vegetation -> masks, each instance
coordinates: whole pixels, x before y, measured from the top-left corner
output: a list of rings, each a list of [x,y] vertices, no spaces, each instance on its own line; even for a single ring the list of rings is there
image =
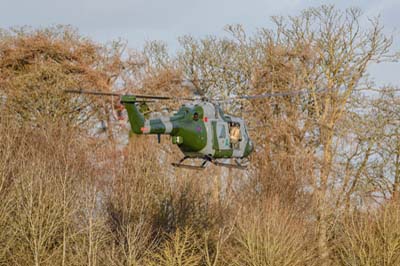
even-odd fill
[[[400,115],[399,88],[392,86],[376,87],[366,74],[369,64],[398,59],[391,51],[391,38],[386,35],[378,19],[370,19],[367,25],[361,26],[362,13],[357,9],[339,10],[329,5],[305,10],[298,16],[285,18],[274,17],[275,28],[261,30],[249,37],[240,25],[226,26],[230,37],[207,37],[199,40],[187,35],[180,39],[181,46],[176,54],[170,54],[162,42],[149,42],[140,53],[128,50],[125,43],[99,44],[83,37],[75,30],[65,26],[43,29],[0,30],[0,265],[211,265],[399,265],[400,261]],[[64,94],[62,90],[76,88],[172,95],[206,94],[223,96],[307,90],[307,94],[227,103],[223,108],[244,117],[251,129],[250,135],[258,144],[248,171],[220,169],[212,166],[201,172],[172,168],[169,163],[181,156],[179,150],[167,141],[157,144],[155,139],[132,135],[125,145],[129,130],[119,123],[116,107],[118,99]],[[194,86],[183,87],[180,80],[190,80]],[[179,103],[173,102],[169,107],[174,109]]]

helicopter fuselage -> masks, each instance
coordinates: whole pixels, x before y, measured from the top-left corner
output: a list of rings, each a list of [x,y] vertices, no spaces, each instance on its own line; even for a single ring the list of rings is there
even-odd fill
[[[136,100],[134,96],[122,96],[121,101],[127,110],[132,131],[137,134],[169,134],[172,138],[172,142],[177,145],[186,157],[195,158],[202,158],[206,156],[216,159],[221,158],[246,158],[253,150],[253,144],[249,137],[246,126],[243,119],[229,115],[225,115],[219,107],[211,102],[203,101],[187,103],[181,106],[179,110],[171,116],[163,116],[151,119],[145,119],[143,115],[139,110],[136,104]]]

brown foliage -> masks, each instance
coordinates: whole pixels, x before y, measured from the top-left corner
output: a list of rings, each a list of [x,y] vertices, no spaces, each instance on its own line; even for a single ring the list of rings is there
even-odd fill
[[[82,37],[73,29],[69,27],[59,26],[58,27],[36,30],[25,28],[14,30],[4,31],[0,39],[0,95],[5,101],[4,111],[10,116],[20,121],[29,122],[34,125],[43,125],[45,121],[54,122],[61,119],[67,124],[73,126],[87,122],[90,118],[96,116],[104,119],[110,111],[103,105],[110,100],[104,100],[94,97],[78,97],[63,92],[68,89],[112,90],[115,82],[118,78],[126,75],[131,71],[129,59],[122,62],[121,55],[123,48],[122,44],[116,43],[110,47],[103,45],[97,44],[90,40]],[[124,63],[127,67],[123,68]]]
[[[1,237],[5,244],[14,243],[4,247],[0,261],[8,262],[20,265],[52,265],[56,262],[66,262],[66,253],[71,254],[73,248],[71,230],[75,226],[77,210],[76,206],[82,192],[77,189],[81,184],[90,183],[90,175],[95,173],[92,169],[85,145],[76,138],[71,138],[71,130],[57,126],[45,130],[37,129],[33,131],[30,127],[20,126],[9,119],[2,119],[0,126],[0,136],[8,141],[2,143],[0,150],[6,161],[2,161],[1,174],[3,187],[2,192],[3,228]],[[7,162],[18,162],[18,166],[13,165]]]
[[[399,233],[400,214],[399,205],[390,203],[377,210],[369,211],[365,213],[355,213],[344,219],[342,223],[338,226],[338,237],[334,246],[333,245],[336,262],[340,265],[398,265],[400,262],[400,231]]]
[[[142,54],[126,52],[123,44],[101,45],[84,38],[68,27],[34,30],[2,31],[0,38],[0,252],[0,265],[328,265],[397,265],[399,256],[398,210],[399,170],[398,90],[387,89],[375,98],[363,97],[358,91],[368,63],[387,55],[390,39],[385,39],[378,21],[373,20],[370,28],[362,31],[359,27],[360,12],[354,8],[343,12],[332,7],[321,7],[304,11],[300,16],[283,19],[274,17],[275,30],[262,29],[252,37],[248,37],[241,26],[227,26],[232,38],[208,37],[200,40],[187,36],[181,39],[182,49],[177,56],[170,56],[162,43],[149,43]],[[217,169],[212,166],[201,173],[170,168],[169,163],[179,151],[164,143],[158,147],[154,139],[134,135],[123,149],[118,141],[122,136],[113,124],[113,99],[63,95],[62,89],[78,89],[119,90],[152,94],[156,93],[174,96],[186,96],[193,92],[182,89],[181,78],[193,80],[194,92],[222,96],[305,90],[308,94],[233,103],[224,108],[246,118],[252,128],[252,138],[258,144],[248,171]],[[97,129],[89,123],[84,124],[89,131],[81,131],[75,126],[89,121],[96,124],[98,118],[105,121],[108,140],[90,132]]]
[[[229,249],[230,255],[230,265],[312,265],[316,262],[315,257],[315,246],[313,243],[313,234],[309,230],[307,223],[303,220],[305,216],[279,204],[279,202],[271,200],[270,202],[243,212],[239,220],[232,238],[233,239],[232,248]]]

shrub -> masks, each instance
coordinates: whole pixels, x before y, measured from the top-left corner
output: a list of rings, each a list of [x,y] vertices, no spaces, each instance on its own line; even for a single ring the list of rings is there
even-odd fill
[[[385,266],[400,265],[400,208],[394,204],[389,204],[381,207],[379,210],[374,210],[363,213],[355,213],[346,218],[340,225],[337,234],[338,234],[337,241],[334,246],[335,252],[335,258],[338,265],[353,266],[380,265]]]

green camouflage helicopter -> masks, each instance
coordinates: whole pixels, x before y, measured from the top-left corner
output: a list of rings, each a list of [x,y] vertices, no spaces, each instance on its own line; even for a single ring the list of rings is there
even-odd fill
[[[153,134],[157,135],[160,142],[160,135],[170,135],[172,138],[172,143],[178,145],[184,156],[178,163],[172,163],[173,166],[195,169],[203,169],[210,163],[219,166],[242,169],[246,169],[246,165],[247,159],[254,149],[254,145],[249,136],[245,121],[241,118],[225,114],[219,106],[217,101],[210,101],[204,98],[200,100],[189,98],[177,98],[162,96],[138,95],[125,95],[116,93],[112,93],[78,90],[66,90],[66,92],[75,93],[114,96],[119,96],[121,102],[127,111],[128,117],[131,127],[132,132],[136,134]],[[180,109],[171,116],[163,116],[147,120],[138,105],[149,100],[184,100],[189,101],[181,106]],[[279,96],[287,96],[293,95],[293,91],[289,93],[275,93],[252,96],[243,96],[231,97],[231,99],[252,99]],[[201,165],[191,165],[182,163],[188,159],[202,159]],[[227,158],[235,159],[235,164],[227,163],[220,161]]]

